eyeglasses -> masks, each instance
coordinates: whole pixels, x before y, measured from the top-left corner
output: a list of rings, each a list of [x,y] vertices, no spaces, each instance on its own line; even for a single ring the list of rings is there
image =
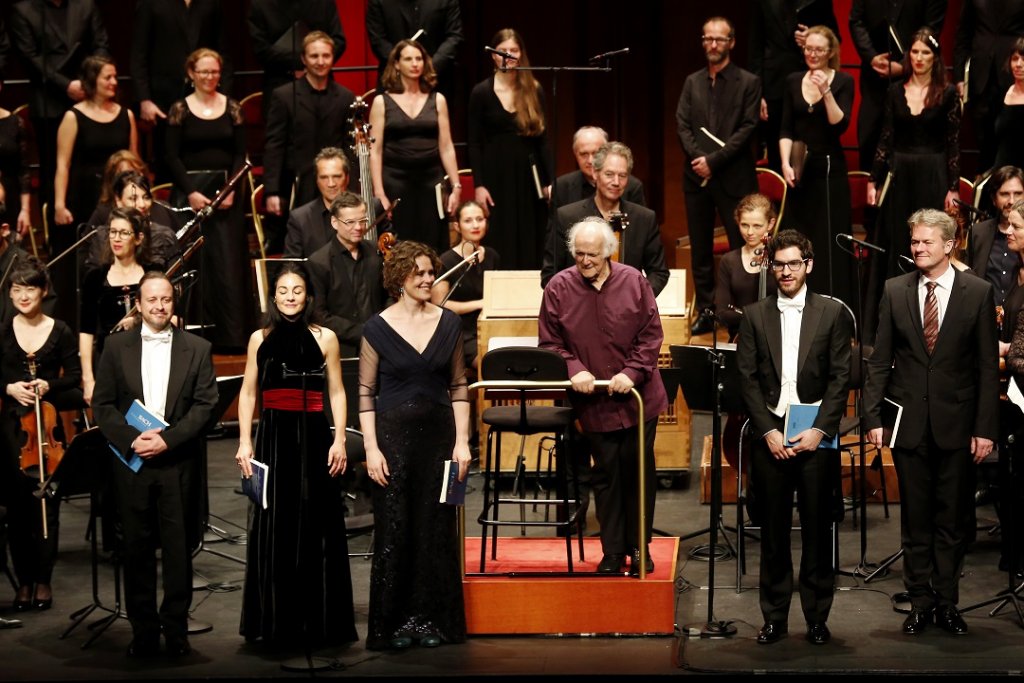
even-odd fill
[[[806,263],[810,259],[803,259],[799,260],[796,260],[784,262],[773,261],[771,265],[774,272],[781,272],[788,268],[792,272],[796,273],[801,271]]]
[[[126,239],[131,239],[135,234],[130,230],[109,230],[109,236],[113,238]]]
[[[195,71],[196,75],[205,78],[218,77],[222,74],[220,70],[202,70],[200,71]]]
[[[831,50],[828,48],[817,47],[809,46],[805,46],[802,51],[806,54],[822,55],[826,54]]]
[[[729,43],[733,39],[730,37],[720,37],[702,36],[701,40],[703,44],[719,44],[724,45]]]
[[[336,218],[333,219],[350,228],[357,225],[369,226],[369,218],[365,217],[360,219],[353,219],[343,220]]]

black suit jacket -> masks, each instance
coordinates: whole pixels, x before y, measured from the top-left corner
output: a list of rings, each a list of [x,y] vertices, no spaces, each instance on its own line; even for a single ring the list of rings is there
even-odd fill
[[[296,208],[289,213],[283,256],[288,257],[309,257],[329,243],[336,240],[336,233],[328,221],[326,227],[322,216],[326,209],[322,198],[318,197],[312,201]]]
[[[715,183],[731,196],[742,197],[757,190],[754,155],[751,141],[759,121],[761,86],[757,76],[731,63],[716,76],[715,90],[725,88],[719,95],[717,124],[709,119],[708,85],[709,71],[704,68],[688,76],[679,99],[676,112],[677,134],[689,161],[705,155],[712,174],[708,184]],[[684,164],[684,187],[695,192],[703,180],[688,164]],[[704,127],[726,144],[722,147],[700,130]]]
[[[955,40],[954,63],[954,79],[958,82],[963,81],[966,62],[970,58],[970,71],[969,86],[971,96],[985,92],[990,86],[990,79],[993,74],[1000,78],[999,85],[1005,88],[1012,82],[1012,77],[1004,68],[1015,40],[1024,33],[1024,0],[964,0],[961,9],[961,13]],[[1001,91],[998,100],[1002,101]]]
[[[947,0],[853,0],[849,18],[849,29],[861,61],[861,84],[863,88],[865,78],[884,80],[873,71],[870,61],[879,54],[890,53],[893,59],[898,59],[897,50],[888,31],[891,25],[905,51],[910,49],[909,39],[920,28],[929,26],[938,36],[941,32],[947,6]]]
[[[313,30],[322,30],[330,36],[334,45],[335,61],[345,52],[346,43],[335,0],[252,0],[249,10],[248,21],[252,50],[264,69],[264,91],[267,95],[276,87],[293,79],[293,72],[301,69],[302,43],[306,33]],[[298,29],[290,36],[289,31],[294,28]]]
[[[797,369],[797,392],[802,403],[822,402],[813,426],[831,437],[836,434],[847,404],[850,367],[852,328],[849,317],[840,303],[808,291],[801,322]],[[744,307],[740,327],[736,361],[743,388],[743,397],[757,437],[777,428],[780,419],[768,408],[779,403],[781,391],[782,354],[782,322],[778,304],[778,295],[771,295],[760,301]]]
[[[359,175],[349,149],[351,144],[349,119],[352,113],[350,108],[356,97],[350,90],[330,79],[324,94],[316,94],[306,78],[302,78],[276,88],[272,93],[267,117],[264,156],[264,175],[265,195],[280,195],[287,201],[293,179],[298,178],[295,205],[304,204],[318,196],[314,158],[322,148],[330,146],[341,148],[349,157],[350,175]],[[320,111],[324,116],[318,120],[316,98],[326,98],[320,105]]]
[[[93,0],[75,0],[68,5],[67,24],[67,42],[60,38],[53,26],[44,22],[44,0],[23,0],[12,7],[10,18],[10,35],[16,47],[25,60],[32,87],[29,103],[31,115],[35,118],[60,118],[74,102],[67,97],[66,90],[70,82],[78,78],[82,60],[93,54],[109,55],[108,35]]]
[[[581,170],[578,169],[569,173],[563,174],[556,179],[553,198],[556,209],[561,207],[594,197],[596,190],[594,185],[590,183]],[[627,180],[627,185],[622,198],[631,203],[646,206],[643,184],[638,178],[630,174]]]
[[[411,38],[420,28],[425,31],[418,39],[430,55],[435,69],[439,73],[447,71],[455,60],[459,48],[463,41],[461,18],[458,0],[369,0],[366,10],[366,26],[371,48],[383,68],[395,44],[403,39]]]
[[[161,434],[169,449],[146,464],[161,466],[196,457],[201,447],[200,440],[210,425],[218,395],[209,342],[187,332],[175,329],[172,336],[171,362],[164,419],[170,426]],[[110,336],[106,340],[97,373],[92,405],[95,421],[106,438],[123,453],[130,452],[132,443],[140,432],[126,423],[124,416],[134,399],[144,401],[141,367],[142,349],[140,327]]]
[[[132,24],[132,44],[130,60],[132,80],[137,100],[153,100],[164,112],[174,102],[190,93],[192,88],[187,82],[184,64],[189,54],[200,47],[212,48],[226,59],[228,54],[223,25],[224,14],[221,0],[193,0],[187,11],[182,0],[138,0]],[[221,88],[223,92],[231,93],[231,66],[226,62],[222,67]]]
[[[824,25],[832,29],[836,35],[840,35],[831,0],[754,0],[750,23],[750,40],[749,67],[752,72],[760,77],[765,100],[778,100],[783,97],[786,78],[789,74],[806,68],[801,48],[795,42],[794,33],[799,23],[807,26]],[[791,10],[793,6],[799,7],[796,11]]]
[[[669,273],[665,263],[664,250],[660,237],[660,232],[655,213],[648,208],[622,200],[620,204],[620,210],[628,215],[629,225],[620,237],[622,255],[621,262],[643,271],[656,297],[667,284]],[[549,223],[544,249],[544,258],[541,272],[542,286],[546,286],[555,274],[575,264],[566,247],[566,238],[571,227],[583,218],[601,215],[593,197],[558,209],[555,215]]]
[[[993,218],[976,223],[971,227],[969,235],[969,244],[966,256],[966,263],[975,273],[984,278],[988,260],[995,239],[995,235],[998,230],[998,220]]]
[[[314,307],[323,317],[324,325],[334,331],[340,341],[342,358],[357,357],[365,319],[361,319],[353,294],[353,284],[341,262],[342,258],[347,258],[339,241],[335,239],[309,257],[308,263],[314,292]],[[367,278],[366,287],[370,302],[371,312],[376,313],[383,309],[387,301],[387,295],[383,286],[382,261],[375,248],[365,241],[360,244],[361,258],[367,259],[365,274]]]
[[[864,390],[865,427],[869,429],[881,427],[880,411],[883,398],[887,397],[904,407],[895,446],[910,449],[925,443],[929,427],[936,444],[946,450],[969,448],[972,435],[997,440],[999,394],[997,333],[992,285],[976,276],[957,271],[933,353],[930,357],[925,347],[921,309],[918,296],[919,273],[915,272],[887,280],[881,301],[874,350],[867,363],[867,378]]]

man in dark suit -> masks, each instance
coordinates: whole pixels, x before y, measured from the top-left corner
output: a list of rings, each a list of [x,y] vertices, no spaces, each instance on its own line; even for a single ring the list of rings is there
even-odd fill
[[[578,165],[578,170],[559,176],[556,180],[552,201],[555,209],[593,197],[596,191],[596,180],[593,159],[598,150],[609,141],[607,132],[600,127],[592,126],[584,126],[577,130],[573,137],[572,150]],[[642,182],[630,173],[622,198],[631,203],[646,206]]]
[[[314,306],[323,317],[325,326],[334,331],[340,341],[342,358],[357,357],[364,323],[372,316],[384,308],[387,298],[382,279],[382,261],[374,245],[362,239],[368,227],[367,208],[361,197],[350,192],[342,192],[331,205],[331,220],[336,232],[336,238],[309,257],[309,267],[314,293]]]
[[[31,86],[29,111],[39,152],[41,201],[53,205],[53,183],[56,167],[56,136],[62,117],[71,106],[86,97],[79,79],[80,68],[83,60],[90,55],[109,55],[108,35],[94,0],[23,0],[12,7],[10,17],[10,37],[25,61]]]
[[[458,0],[369,0],[366,9],[366,27],[371,48],[380,63],[378,76],[382,73],[391,51],[397,43],[404,39],[409,39],[422,30],[417,40],[429,53],[438,78],[440,91],[449,96],[448,90],[452,84],[453,66],[463,39],[460,9]]]
[[[861,170],[870,170],[881,131],[886,92],[891,82],[903,79],[902,56],[890,32],[895,33],[903,50],[910,50],[910,37],[921,27],[931,28],[936,36],[940,35],[948,2],[943,0],[853,0],[849,17],[849,29],[861,60],[860,77],[861,104],[859,109],[857,130]]]
[[[113,482],[122,524],[126,606],[134,637],[127,654],[138,658],[157,654],[161,630],[171,656],[188,655],[187,622],[192,593],[191,551],[200,541],[201,475],[203,436],[208,426],[218,397],[209,342],[174,327],[171,322],[174,311],[174,290],[165,273],[149,272],[140,280],[137,301],[143,319],[138,328],[109,337],[101,358],[92,403],[95,419],[105,437],[123,454],[136,453],[143,461],[137,473],[114,455]],[[141,431],[126,421],[125,415],[135,399],[170,426]],[[158,613],[156,598],[157,572],[155,555],[158,545],[161,550],[164,597]]]
[[[132,26],[132,42],[130,60],[132,82],[139,105],[140,119],[154,128],[153,156],[158,165],[163,164],[163,157],[166,113],[172,103],[191,93],[184,67],[186,59],[194,50],[203,47],[217,51],[223,58],[221,81],[221,89],[229,94],[231,90],[231,71],[223,24],[224,15],[221,0],[137,0]]]
[[[846,407],[850,367],[852,324],[841,304],[807,290],[806,279],[814,264],[813,246],[805,236],[793,230],[781,231],[771,244],[770,261],[779,292],[745,308],[740,326],[736,363],[745,388],[744,397],[756,441],[752,450],[750,480],[763,516],[761,538],[760,603],[765,622],[756,639],[760,644],[772,644],[788,633],[788,615],[794,585],[790,544],[793,498],[795,491],[801,524],[802,553],[799,580],[800,599],[808,629],[806,637],[813,644],[825,644],[831,639],[826,623],[832,602],[834,582],[831,527],[839,494],[839,458],[835,449],[818,447],[824,437],[834,437]],[[784,420],[789,404],[821,402],[812,426],[784,439]]]
[[[959,576],[973,518],[975,466],[990,453],[998,432],[999,381],[996,320],[991,283],[960,271],[950,265],[956,230],[955,221],[939,210],[923,209],[911,215],[911,253],[918,271],[887,280],[880,306],[879,323],[873,353],[867,363],[867,377],[864,393],[864,420],[870,442],[880,449],[883,445],[882,399],[889,398],[904,408],[892,450],[900,489],[904,581],[913,609],[902,625],[903,634],[920,635],[932,621],[951,634],[966,634],[967,628],[957,609]]]
[[[331,205],[340,194],[347,191],[349,180],[349,167],[347,158],[340,148],[328,147],[321,150],[316,156],[314,164],[318,197],[307,203],[292,210],[288,216],[286,236],[284,242],[284,256],[300,258],[310,256],[322,247],[336,239],[337,234],[332,222]]]
[[[691,267],[695,285],[698,316],[690,327],[693,335],[712,331],[715,281],[713,257],[714,228],[716,210],[726,230],[731,249],[738,249],[744,242],[734,216],[735,207],[743,196],[758,191],[751,139],[757,127],[761,86],[757,77],[730,62],[730,53],[736,42],[733,24],[725,17],[713,17],[703,24],[702,43],[708,66],[687,77],[677,106],[676,117],[678,135],[690,165],[684,168],[683,182],[692,255]]]
[[[1006,236],[1010,232],[1009,215],[1012,206],[1024,196],[1024,170],[1013,166],[1005,166],[995,170],[986,183],[997,216],[975,223],[970,229],[966,263],[976,274],[993,284],[995,306],[1001,306],[1009,290],[1016,282],[1020,259],[1016,250],[1010,249]]]
[[[566,239],[569,229],[584,218],[600,216],[611,224],[622,228],[620,253],[614,259],[644,272],[657,297],[668,281],[669,273],[665,263],[664,251],[656,216],[653,211],[622,199],[633,163],[632,152],[621,142],[611,142],[602,146],[593,159],[597,180],[597,190],[593,198],[583,200],[560,208],[549,223],[541,272],[542,285],[546,286],[555,274],[574,264],[572,256],[567,250]]]
[[[303,42],[302,62],[305,68],[304,77],[273,90],[268,113],[264,153],[264,182],[267,212],[281,216],[288,206],[293,180],[297,181],[293,205],[298,206],[314,200],[317,195],[317,180],[313,160],[326,146],[343,150],[349,146],[351,126],[348,122],[355,97],[353,93],[333,80],[331,70],[335,60],[331,38],[321,30],[308,33]]]
[[[964,0],[956,33],[954,55],[954,77],[960,97],[968,100],[967,107],[972,110],[975,133],[979,148],[979,173],[990,167],[995,157],[993,134],[994,121],[1003,101],[1006,91],[1013,80],[1007,65],[1014,41],[1024,33],[1024,0]]]

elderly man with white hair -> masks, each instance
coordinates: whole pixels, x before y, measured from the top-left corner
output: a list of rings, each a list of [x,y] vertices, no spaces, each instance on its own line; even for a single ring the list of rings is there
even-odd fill
[[[606,131],[600,127],[587,125],[580,128],[573,135],[572,150],[578,165],[578,169],[562,175],[557,178],[552,200],[555,209],[594,197],[597,188],[596,175],[593,160],[598,150],[609,142],[609,137]],[[630,173],[622,198],[634,204],[646,206],[643,183]]]
[[[618,241],[609,224],[599,217],[587,217],[570,228],[566,245],[576,264],[556,274],[545,288],[539,319],[539,346],[559,352],[566,360],[572,384],[570,399],[592,449],[594,463],[591,482],[595,497],[604,557],[596,570],[600,573],[621,573],[627,554],[631,555],[630,573],[639,574],[639,543],[649,543],[653,522],[656,483],[653,447],[658,414],[667,409],[667,396],[657,367],[663,332],[653,289],[640,270],[611,260],[610,256],[618,250]],[[629,391],[635,387],[642,397],[644,406],[646,519],[645,539],[638,539],[637,433],[639,422],[636,405]],[[595,380],[611,380],[607,389],[595,390]],[[649,553],[646,571],[654,571]]]

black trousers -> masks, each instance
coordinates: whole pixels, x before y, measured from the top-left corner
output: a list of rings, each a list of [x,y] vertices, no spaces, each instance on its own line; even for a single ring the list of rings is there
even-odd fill
[[[832,525],[837,516],[837,505],[839,480],[839,458],[835,450],[825,449],[802,453],[791,459],[779,460],[773,457],[764,439],[758,439],[752,449],[750,476],[761,518],[760,604],[765,621],[787,622],[793,590],[793,566],[791,554],[791,541],[794,491],[797,499],[802,548],[799,577],[799,592],[803,614],[808,623],[825,622],[829,616],[834,590],[833,541]]]
[[[638,477],[637,426],[630,428],[608,432],[592,432],[587,434],[591,444],[594,462],[591,472],[591,484],[595,499],[597,517],[600,524],[603,554],[626,554],[639,546]],[[656,485],[654,446],[657,418],[645,422],[645,514],[646,518],[645,543],[650,542],[653,525]]]
[[[713,254],[715,218],[716,210],[728,235],[730,249],[736,249],[742,246],[744,242],[733,214],[741,196],[730,195],[719,183],[712,181],[704,189],[685,179],[684,190],[691,249],[691,266],[696,292],[696,304],[698,312],[714,306],[715,276]]]
[[[969,448],[946,450],[936,446],[930,427],[918,448],[893,448],[894,462],[899,480],[904,581],[913,606],[919,610],[957,605],[959,575],[974,517],[975,468]]]
[[[123,532],[123,556],[127,613],[135,638],[141,640],[157,638],[162,630],[166,638],[184,638],[187,634],[187,617],[192,598],[192,538],[195,527],[194,519],[199,509],[198,457],[162,464],[157,461],[162,457],[172,457],[166,453],[143,465],[138,473],[133,473],[121,462],[112,463],[113,478]],[[163,599],[158,612],[156,599],[157,585],[156,548],[161,547]]]

